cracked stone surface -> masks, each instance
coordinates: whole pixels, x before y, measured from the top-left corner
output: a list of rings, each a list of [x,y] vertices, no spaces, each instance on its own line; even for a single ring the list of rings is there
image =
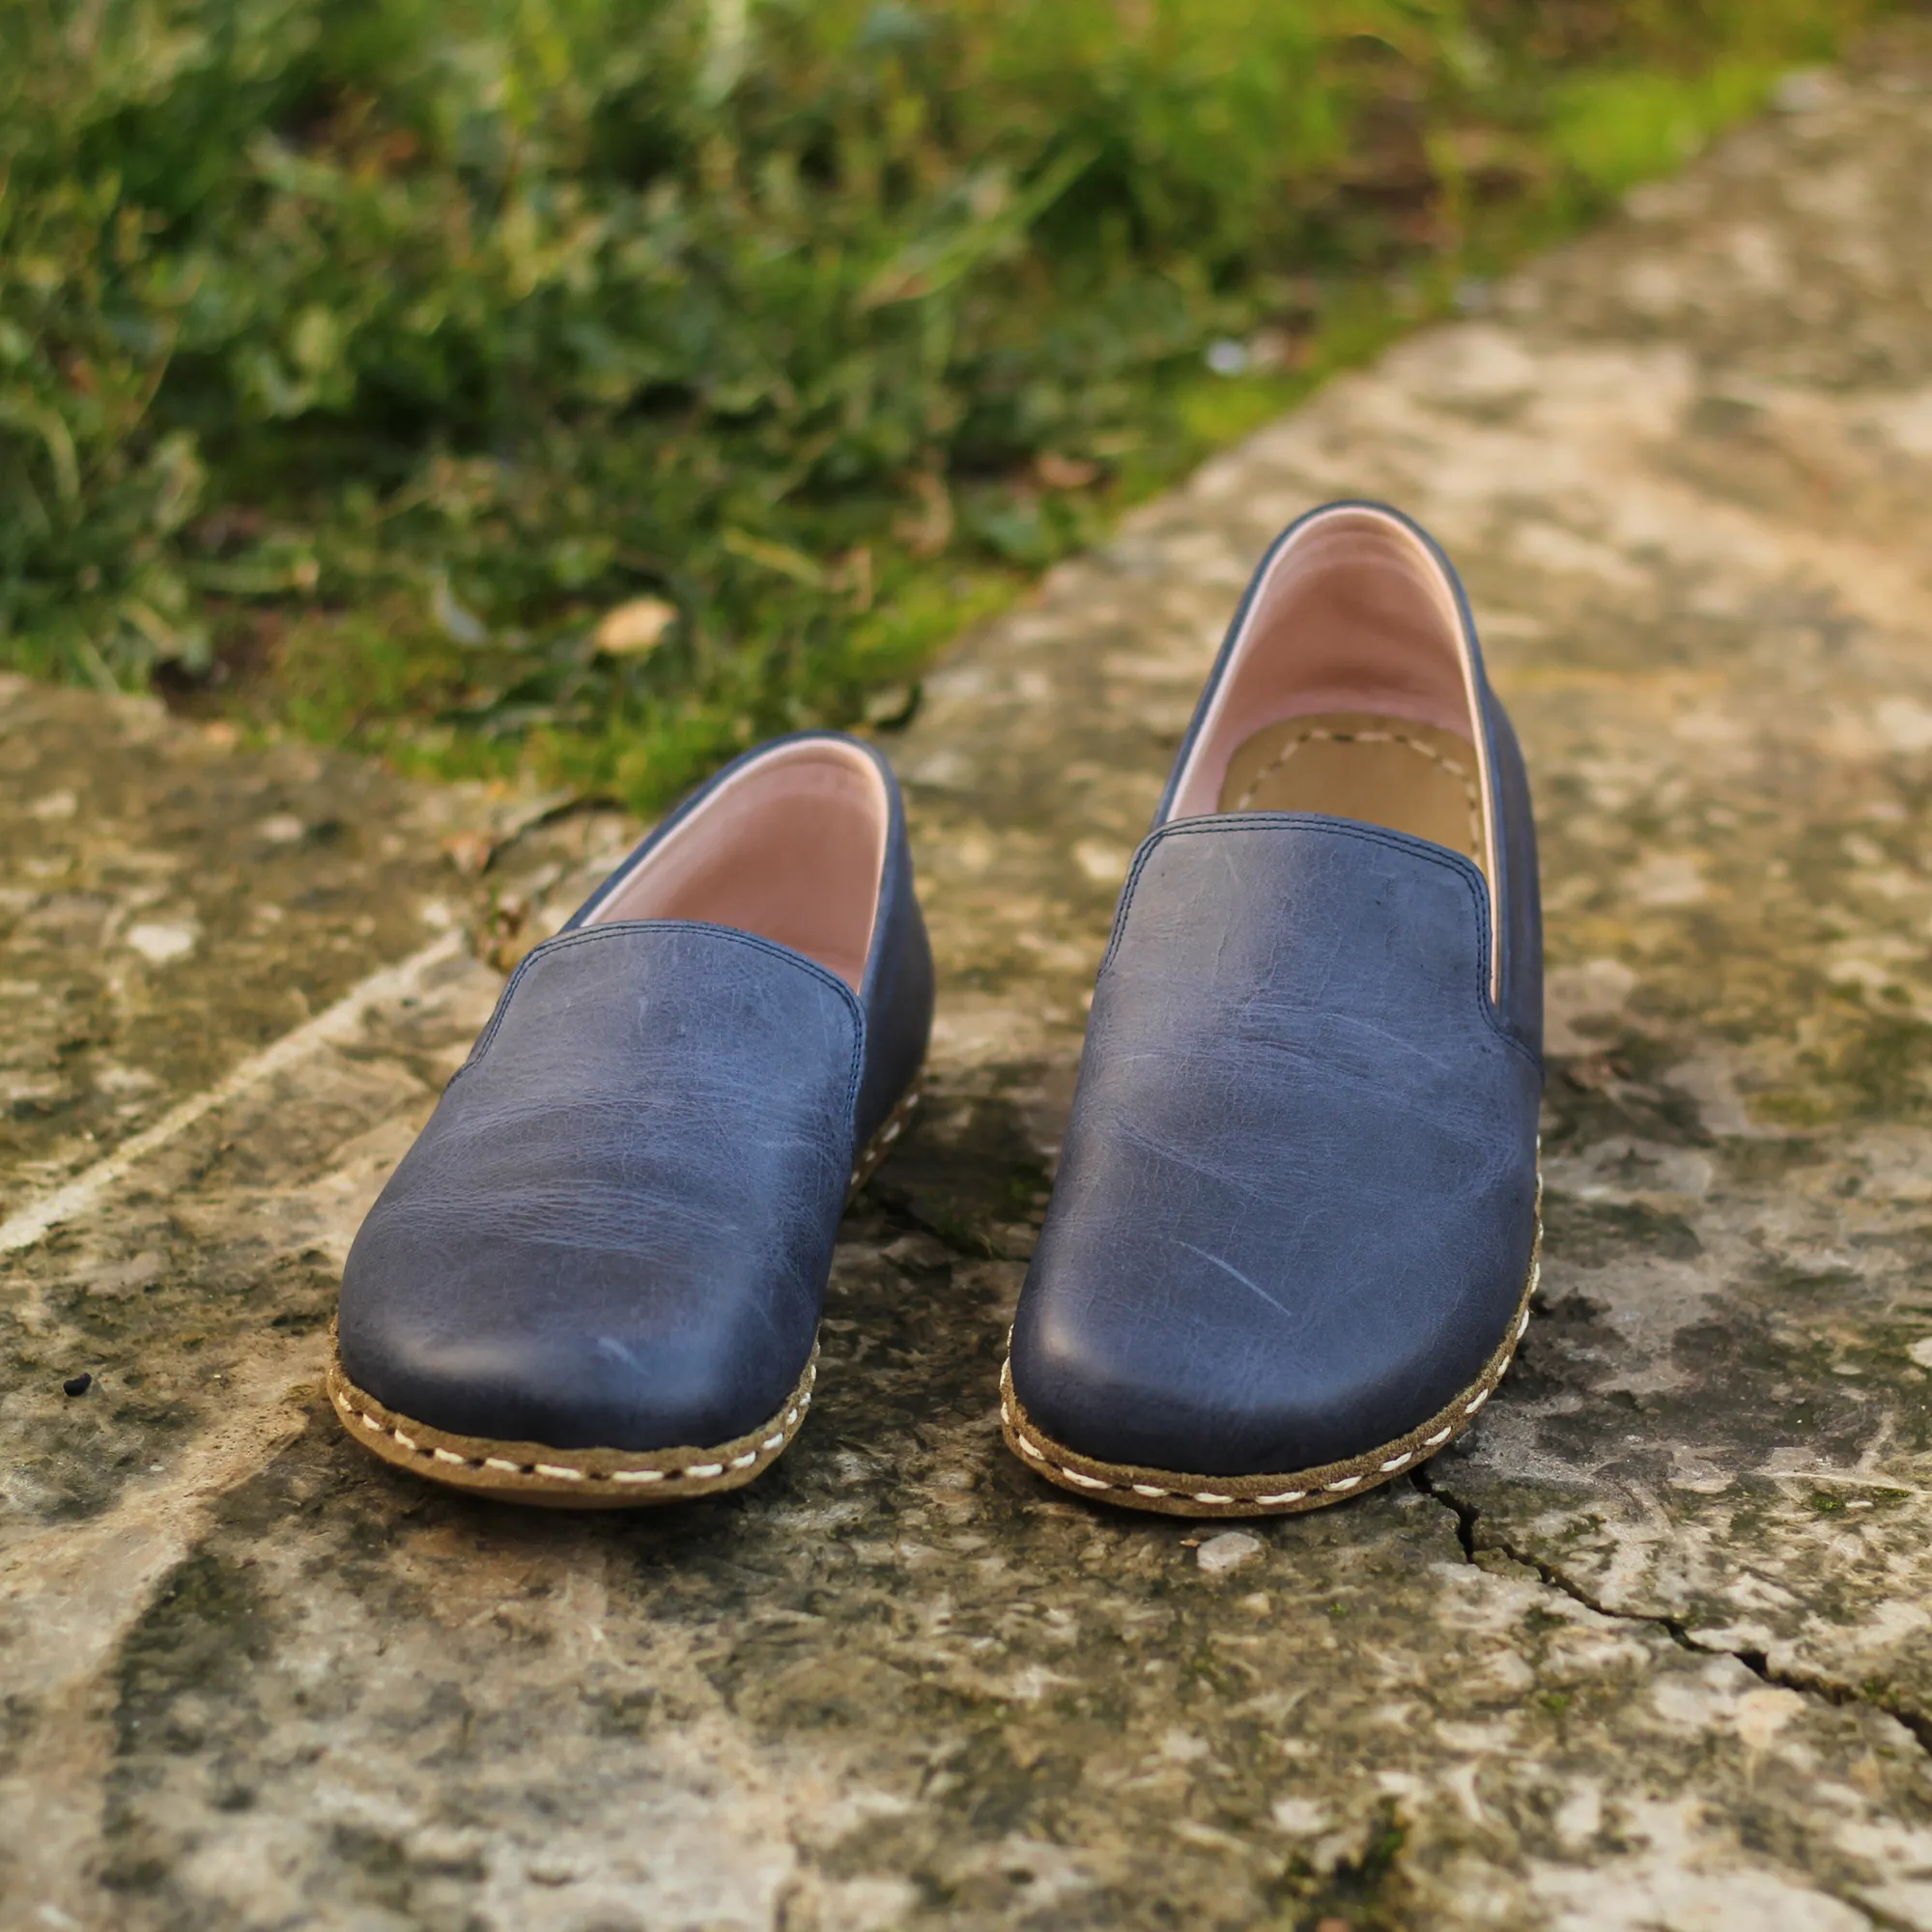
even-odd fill
[[[845,1224],[811,1423],[772,1473],[736,1496],[620,1519],[522,1513],[450,1496],[367,1460],[335,1427],[317,1386],[337,1268],[360,1215],[480,1024],[515,953],[558,921],[632,832],[616,815],[417,786],[296,748],[248,749],[91,696],[0,689],[0,1923],[12,1926],[842,1932],[930,1927],[1499,1927],[1584,1932],[1932,1927],[1932,34],[1884,39],[1590,236],[1209,466],[953,657],[893,753],[908,781],[944,988],[926,1108]],[[999,1445],[995,1387],[1004,1333],[1044,1203],[1110,910],[1224,620],[1264,541],[1313,501],[1359,492],[1411,508],[1461,561],[1540,794],[1552,977],[1545,1290],[1516,1370],[1474,1432],[1410,1482],[1312,1517],[1223,1526],[1122,1517],[1043,1488]]]

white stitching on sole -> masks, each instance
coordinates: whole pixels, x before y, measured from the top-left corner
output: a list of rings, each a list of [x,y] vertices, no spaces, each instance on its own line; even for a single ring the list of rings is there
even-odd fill
[[[1251,1504],[1264,1507],[1283,1506],[1305,1500],[1312,1491],[1300,1490],[1244,1498],[1213,1492],[1185,1492],[1139,1482],[1118,1484],[1089,1475],[1050,1459],[1019,1430],[1015,1412],[1005,1392],[1010,1377],[1010,1358],[1003,1368],[1000,1411],[1003,1424],[1012,1431],[1013,1440],[1027,1457],[1079,1488],[1089,1491],[1122,1489],[1146,1498],[1179,1498],[1211,1505]],[[1462,1407],[1461,1418],[1465,1421],[1475,1415],[1499,1384],[1513,1361],[1517,1345],[1526,1330],[1532,1300],[1540,1279],[1542,1228],[1540,1214],[1522,1312],[1508,1341],[1506,1352],[1484,1386]],[[1322,1493],[1345,1493],[1365,1481],[1365,1471],[1322,1485]],[[1377,1473],[1393,1474],[1414,1460],[1420,1452],[1411,1449],[1379,1463]],[[1454,1422],[1423,1439],[1422,1450],[1434,1450],[1446,1442],[1455,1432]],[[1012,1330],[1009,1328],[1007,1341],[1009,1351]],[[1541,1205],[1541,1177],[1539,1173],[1538,1201]]]
[[[1218,1492],[1177,1491],[1138,1482],[1121,1486],[1052,1461],[1032,1440],[1018,1431],[1011,1407],[1003,1400],[1001,1407],[1002,1421],[1012,1428],[1016,1444],[1029,1459],[1084,1490],[1104,1491],[1121,1488],[1147,1498],[1179,1497],[1209,1505],[1228,1505],[1245,1502],[1265,1506],[1282,1506],[1304,1500],[1311,1492],[1302,1490],[1246,1498]],[[1322,1493],[1345,1493],[1359,1486],[1366,1478],[1360,1473],[1321,1485]],[[1415,1459],[1416,1451],[1408,1451],[1378,1464],[1378,1473],[1394,1473]],[[1465,1419],[1474,1415],[1493,1391],[1493,1386],[1483,1390],[1462,1411]],[[1447,1441],[1454,1431],[1451,1425],[1425,1438],[1424,1447],[1433,1449]],[[1512,1357],[1506,1357],[1500,1368],[1506,1370]]]
[[[523,1464],[499,1456],[469,1458],[439,1446],[420,1445],[402,1429],[385,1424],[356,1406],[339,1390],[331,1398],[340,1413],[377,1435],[390,1438],[409,1453],[450,1465],[569,1482],[603,1481],[628,1485],[647,1485],[672,1480],[713,1481],[729,1471],[743,1470],[786,1445],[788,1438],[783,1429],[766,1438],[754,1449],[725,1463],[691,1464],[682,1469],[648,1468],[629,1470],[596,1471],[547,1462]],[[795,1424],[810,1401],[809,1389],[787,1415],[786,1429]],[[815,1378],[815,1363],[810,1373]]]
[[[886,1155],[907,1125],[922,1096],[922,1087],[917,1082],[895,1106],[888,1121],[862,1151],[852,1170],[848,1182],[848,1197],[854,1195],[883,1162]]]
[[[694,1464],[678,1470],[653,1469],[592,1471],[551,1463],[521,1463],[499,1457],[468,1458],[438,1446],[422,1446],[401,1430],[387,1426],[337,1394],[333,1399],[339,1410],[373,1433],[391,1438],[410,1453],[447,1464],[572,1482],[604,1481],[636,1485],[681,1479],[713,1480],[730,1470],[743,1470],[784,1444],[787,1438],[781,1434],[766,1439],[759,1447],[725,1463]]]

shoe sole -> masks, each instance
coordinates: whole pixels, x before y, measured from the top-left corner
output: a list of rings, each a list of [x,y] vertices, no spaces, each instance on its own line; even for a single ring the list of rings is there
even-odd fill
[[[1535,1235],[1524,1288],[1503,1341],[1476,1379],[1443,1408],[1400,1438],[1346,1461],[1288,1473],[1237,1476],[1193,1475],[1094,1459],[1058,1442],[1030,1419],[1013,1389],[1009,1354],[1000,1377],[1002,1429],[1009,1447],[1029,1468],[1064,1489],[1121,1507],[1180,1516],[1249,1517],[1295,1514],[1336,1504],[1390,1481],[1424,1463],[1468,1427],[1497,1387],[1527,1326],[1531,1303],[1539,1282],[1543,1232],[1539,1177]]]
[[[326,1382],[327,1396],[352,1438],[379,1459],[446,1486],[488,1498],[547,1507],[586,1509],[645,1507],[724,1492],[749,1484],[782,1454],[801,1427],[812,1400],[819,1351],[815,1342],[803,1375],[781,1407],[760,1428],[724,1443],[646,1451],[560,1449],[548,1445],[453,1434],[401,1414],[356,1386],[342,1368],[331,1323],[331,1356]],[[867,1144],[853,1171],[847,1196],[848,1206],[899,1139],[920,1097],[915,1084]]]

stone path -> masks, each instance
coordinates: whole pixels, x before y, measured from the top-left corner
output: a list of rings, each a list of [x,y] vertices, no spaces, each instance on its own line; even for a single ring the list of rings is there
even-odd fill
[[[846,1222],[812,1423],[775,1473],[734,1498],[620,1520],[521,1514],[448,1497],[367,1461],[333,1426],[316,1386],[336,1271],[359,1215],[485,1015],[506,965],[623,843],[620,820],[471,791],[432,793],[307,751],[245,752],[139,706],[6,685],[0,704],[0,1922],[12,1926],[851,1932],[900,1927],[1552,1927],[1571,1932],[1932,1928],[1932,35],[1877,42],[1855,72],[1788,86],[1782,112],[1497,293],[1490,312],[1422,336],[1213,465],[953,659],[894,753],[908,779],[945,987],[928,1107]],[[1517,1370],[1476,1432],[1419,1479],[1315,1517],[1228,1529],[1115,1516],[1040,1487],[998,1444],[996,1364],[1048,1181],[1110,907],[1222,623],[1266,537],[1312,501],[1379,494],[1420,514],[1462,559],[1540,790],[1552,964],[1547,1286]]]

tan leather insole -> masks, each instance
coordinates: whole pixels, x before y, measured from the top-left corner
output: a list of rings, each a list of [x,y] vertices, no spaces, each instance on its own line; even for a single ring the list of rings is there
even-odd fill
[[[1232,753],[1217,807],[1224,812],[1254,810],[1317,812],[1377,824],[1439,843],[1469,858],[1489,875],[1474,749],[1466,738],[1435,726],[1369,712],[1348,711],[1304,715],[1274,723],[1249,735]]]

